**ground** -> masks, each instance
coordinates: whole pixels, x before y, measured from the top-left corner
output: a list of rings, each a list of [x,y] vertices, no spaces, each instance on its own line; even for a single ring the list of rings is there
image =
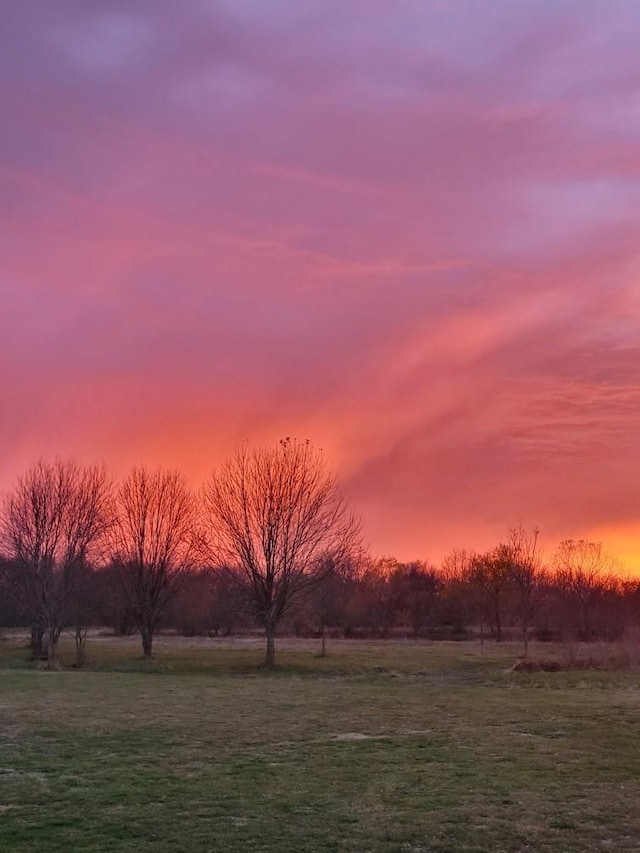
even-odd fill
[[[0,644],[0,850],[55,853],[59,851],[185,851],[189,853],[249,851],[381,853],[393,851],[578,853],[640,851],[640,677],[637,671],[510,672],[519,650],[514,646],[489,646],[483,655],[475,644],[332,641],[327,659],[318,658],[316,643],[281,640],[278,670],[272,674],[258,668],[262,652],[257,640],[236,641],[159,639],[155,661],[142,662],[137,639],[90,638],[87,670],[46,671],[25,666],[24,638],[8,635]],[[533,649],[534,656],[560,653],[547,647]],[[72,661],[70,644],[62,655]]]

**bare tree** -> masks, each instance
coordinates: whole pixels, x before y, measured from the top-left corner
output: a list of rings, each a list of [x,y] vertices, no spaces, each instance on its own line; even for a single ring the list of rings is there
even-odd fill
[[[67,626],[74,640],[76,656],[75,665],[78,668],[84,667],[85,655],[89,624],[96,624],[98,613],[98,604],[99,598],[96,590],[98,574],[91,566],[87,565],[79,567],[69,605],[68,612]]]
[[[34,657],[47,657],[50,663],[54,661],[59,637],[69,618],[73,597],[86,574],[88,561],[98,548],[110,523],[109,508],[110,482],[103,467],[82,467],[73,462],[57,461],[51,464],[40,461],[20,478],[4,502],[0,520],[2,541],[7,552],[20,568],[17,592],[24,602],[25,610],[31,614]]]
[[[275,666],[275,633],[277,624],[295,598],[321,579],[330,561],[343,561],[359,540],[359,524],[338,492],[335,476],[328,467],[324,455],[307,443],[285,439],[274,447],[251,449],[245,446],[229,459],[211,477],[203,490],[203,500],[211,535],[214,559],[220,565],[236,566],[250,592],[255,613],[265,629],[267,644],[265,663],[269,667]]]
[[[365,558],[364,553],[355,552],[343,560],[338,560],[333,556],[328,556],[318,571],[319,582],[313,590],[310,605],[311,611],[316,621],[321,641],[320,657],[327,657],[326,642],[327,627],[336,627],[344,621],[344,612],[349,590],[355,579]]]
[[[194,565],[198,547],[198,533],[196,503],[181,474],[176,471],[159,469],[150,471],[142,465],[134,468],[117,490],[114,505],[114,521],[111,538],[111,557],[119,569],[126,597],[133,617],[141,635],[144,658],[151,658],[153,641],[165,609],[176,593],[181,576]]]
[[[409,563],[399,563],[390,576],[391,595],[395,602],[403,625],[408,625],[411,629],[414,637],[424,636],[434,617],[438,592],[440,585],[440,578],[438,572],[433,566],[421,561],[414,561]]]
[[[387,638],[392,631],[398,618],[400,609],[398,597],[398,590],[392,587],[391,580],[393,572],[397,570],[399,564],[395,557],[389,555],[376,559],[366,559],[363,563],[360,574],[361,621],[368,632],[378,637]]]
[[[475,554],[464,549],[454,549],[442,559],[439,575],[441,584],[440,593],[440,616],[443,622],[452,625],[457,634],[463,634],[476,617],[480,618],[481,634],[481,651],[484,651],[484,631],[483,610],[484,596],[474,583],[473,575]]]
[[[508,566],[509,576],[516,593],[516,616],[522,630],[524,656],[528,658],[529,629],[538,606],[543,579],[542,553],[539,542],[539,531],[536,527],[529,533],[520,526],[509,530],[507,542],[499,547],[504,562]]]
[[[482,554],[476,554],[471,557],[468,576],[476,598],[481,624],[481,646],[484,641],[484,625],[487,621],[491,632],[497,642],[502,642],[505,602],[510,583],[509,570],[509,558],[504,548],[499,547]]]
[[[596,606],[613,586],[613,560],[603,549],[601,543],[582,540],[568,540],[560,542],[554,558],[554,566],[556,570],[556,579],[566,598],[578,607],[580,622],[579,632],[586,641],[594,637],[593,617]]]

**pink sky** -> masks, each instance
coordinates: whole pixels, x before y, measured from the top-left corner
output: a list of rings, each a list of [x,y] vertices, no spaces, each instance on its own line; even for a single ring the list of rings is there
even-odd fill
[[[242,441],[270,443],[285,435],[306,438],[328,450],[375,553],[438,559],[451,547],[490,547],[513,525],[539,526],[549,546],[565,537],[597,537],[640,573],[640,8],[634,0],[484,0],[307,0],[195,0],[181,5],[169,0],[5,0],[0,9],[0,368],[1,372],[0,489],[40,455],[105,461],[119,474],[136,460],[181,467],[195,483]]]

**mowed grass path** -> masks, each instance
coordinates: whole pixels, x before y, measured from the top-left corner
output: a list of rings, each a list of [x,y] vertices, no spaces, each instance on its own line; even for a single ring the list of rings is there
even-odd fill
[[[292,851],[439,851],[567,851],[640,851],[640,680],[637,673],[564,672],[530,675],[507,673],[517,649],[492,647],[483,657],[469,644],[332,642],[328,659],[318,659],[314,644],[282,640],[277,673],[257,669],[262,652],[255,642],[180,641],[164,638],[158,643],[156,660],[144,665],[135,640],[95,640],[89,649],[90,667],[83,671],[48,672],[24,667],[25,650],[9,639],[0,645],[0,851],[63,851]]]

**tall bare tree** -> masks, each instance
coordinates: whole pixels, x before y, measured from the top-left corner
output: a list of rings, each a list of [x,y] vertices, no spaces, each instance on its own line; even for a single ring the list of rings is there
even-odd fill
[[[127,601],[141,636],[144,657],[151,657],[154,637],[165,609],[176,593],[181,576],[195,564],[199,541],[195,498],[178,471],[158,469],[151,471],[143,466],[134,468],[117,490],[114,503],[114,522],[111,533],[111,558],[119,568]]]
[[[19,478],[13,489],[4,501],[0,517],[0,534],[5,550],[20,568],[17,578],[17,594],[23,600],[25,611],[31,614],[34,642],[34,656],[46,657],[53,663],[60,634],[68,620],[74,596],[87,571],[87,563],[99,548],[110,523],[109,503],[110,481],[103,467],[82,467],[72,461],[48,463],[40,461]]]
[[[212,474],[203,491],[203,502],[210,532],[214,558],[219,564],[238,567],[240,576],[250,592],[255,613],[264,627],[266,635],[266,666],[275,666],[275,634],[277,624],[295,598],[322,578],[327,566],[345,560],[359,540],[359,523],[338,493],[336,479],[323,454],[308,443],[285,439],[274,447],[250,449],[245,445]]]

